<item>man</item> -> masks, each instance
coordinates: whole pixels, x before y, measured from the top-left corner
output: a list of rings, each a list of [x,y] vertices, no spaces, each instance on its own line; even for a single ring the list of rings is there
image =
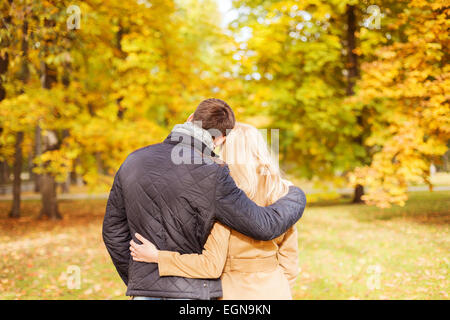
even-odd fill
[[[259,207],[246,196],[235,184],[229,173],[228,166],[216,158],[213,149],[225,141],[227,132],[235,126],[234,113],[225,102],[217,99],[207,99],[199,104],[195,112],[185,124],[175,126],[170,135],[161,143],[145,147],[130,154],[120,168],[115,177],[108,201],[103,226],[103,238],[108,251],[119,274],[127,286],[127,295],[133,296],[168,299],[214,299],[222,296],[220,279],[192,279],[177,277],[160,277],[157,265],[133,261],[129,249],[129,243],[135,233],[139,233],[156,245],[158,249],[176,251],[183,253],[200,253],[213,225],[216,220],[246,235],[259,240],[270,240],[282,234],[301,217],[306,204],[305,194],[293,185],[287,195],[268,207]]]

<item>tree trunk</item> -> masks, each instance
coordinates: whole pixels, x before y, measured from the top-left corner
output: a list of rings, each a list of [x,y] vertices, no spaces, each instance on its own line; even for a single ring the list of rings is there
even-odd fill
[[[355,186],[354,193],[354,197],[352,202],[355,203],[363,203],[362,197],[364,194],[364,186],[358,184]]]
[[[74,162],[74,164],[72,170],[70,174],[70,178],[71,184],[80,187],[84,185],[82,176],[79,175],[76,171],[76,169],[78,165],[81,161],[80,158],[76,158]]]
[[[4,187],[7,182],[6,169],[7,164],[6,161],[0,161],[0,194],[6,194],[6,188]]]
[[[122,49],[121,43],[124,33],[124,29],[120,21],[118,23],[118,30],[116,34],[116,46],[118,54],[120,58],[124,59],[126,55]],[[116,103],[118,107],[118,111],[117,115],[118,119],[123,119],[125,110],[125,109],[121,104],[122,99],[123,101],[123,97],[120,97],[116,99]]]
[[[13,201],[12,208],[10,214],[10,218],[19,218],[20,216],[21,187],[21,176],[23,160],[22,149],[22,144],[24,136],[24,132],[18,132],[16,135],[15,149],[14,160],[14,166],[13,171],[14,175],[13,186]]]
[[[49,173],[45,173],[41,175],[39,186],[41,194],[42,207],[40,215],[40,218],[45,217],[52,219],[62,219],[58,209],[56,193],[56,184],[55,177]],[[57,80],[56,70],[50,68],[43,60],[41,63],[41,86],[46,89],[50,89]],[[57,149],[58,146],[56,134],[52,131],[48,131],[46,136],[44,138],[42,151],[44,152]],[[48,163],[44,164],[44,170],[48,165]]]
[[[70,193],[70,175],[67,175],[67,177],[65,181],[61,183],[61,193]]]
[[[0,185],[1,185],[5,184],[9,182],[8,172],[7,167],[8,165],[6,161],[1,161],[0,164]]]
[[[95,152],[95,157],[96,161],[97,171],[99,174],[103,174],[104,172],[103,162],[101,158],[101,153],[99,152]]]
[[[3,76],[7,73],[9,62],[9,56],[7,52],[3,53],[5,54],[0,54],[0,101],[6,98],[6,90],[3,84],[4,80]],[[0,29],[4,29],[8,34],[8,30],[11,26],[11,20],[12,18],[10,14],[6,14],[0,18]],[[10,37],[3,33],[0,43],[0,49],[6,48],[11,45]],[[12,0],[8,0],[10,6],[12,4]]]
[[[80,181],[81,179],[76,171],[75,165],[73,169],[70,173],[69,178],[70,183],[73,187],[74,185],[78,186],[80,186],[83,185],[79,183],[79,179]],[[77,158],[75,161],[76,164],[77,160]]]
[[[8,166],[7,161],[0,161],[0,186],[2,186],[8,183],[9,181],[9,177]],[[4,188],[0,188],[0,194],[4,194],[5,193],[5,189]],[[1,134],[3,129],[0,126],[0,134]],[[0,145],[0,149],[2,147],[1,143]]]
[[[347,77],[347,96],[352,96],[354,93],[354,86],[358,76],[359,76],[358,65],[358,57],[355,52],[356,46],[356,34],[357,22],[355,12],[356,9],[354,5],[347,5],[347,58],[348,56],[347,65],[348,74]]]
[[[61,219],[62,217],[59,212],[57,202],[57,194],[55,177],[49,173],[45,173],[41,175],[39,186],[40,184],[40,191],[41,195],[42,207],[39,218],[46,217],[52,219]],[[52,131],[48,131],[47,135],[44,138],[44,152],[54,150],[57,148],[57,141],[56,134]],[[48,166],[48,162],[43,165],[44,169]]]
[[[35,139],[34,152],[34,156],[35,158],[39,157],[42,153],[41,131],[41,129],[39,125],[37,125],[35,129]],[[34,188],[34,192],[39,193],[40,191],[40,175],[36,173],[33,173]],[[35,164],[34,167],[36,166]]]
[[[56,183],[54,178],[50,173],[45,173],[41,175],[41,186],[42,206],[39,218],[46,217],[50,219],[61,219],[62,217],[59,212],[57,203],[56,190]]]
[[[14,167],[13,172],[14,176],[13,187],[13,203],[12,208],[10,213],[10,217],[15,218],[20,217],[21,186],[21,176],[23,164],[23,160],[22,145],[24,137],[24,131],[19,131],[16,135],[15,149],[14,160]],[[29,74],[28,59],[28,23],[25,17],[22,27],[22,36],[21,43],[22,59],[20,71],[19,78],[24,86],[28,83],[30,72]],[[23,88],[20,90],[22,95],[24,92]]]
[[[28,60],[28,21],[24,20],[22,27],[22,35],[23,35],[21,43],[22,57],[22,61],[21,66],[20,73],[19,77],[24,85],[28,83],[30,75]],[[25,91],[21,89],[22,93]]]
[[[33,170],[32,172],[33,166],[33,158],[31,154],[27,159],[27,167],[29,179],[30,183],[33,179]]]
[[[70,173],[69,178],[71,185],[76,185],[77,178],[77,174],[74,168]]]
[[[8,67],[9,58],[8,53],[6,53],[2,56],[1,54],[0,57],[0,101],[2,101],[6,96],[6,90],[3,85],[3,78],[2,76],[6,74]]]
[[[449,171],[449,167],[448,162],[449,164],[449,158],[450,150],[448,150],[443,156],[442,158],[443,162],[442,169],[444,172],[448,172]]]
[[[347,5],[347,13],[346,11],[347,19],[347,72],[348,70],[347,79],[347,88],[346,93],[348,97],[354,95],[354,87],[357,79],[359,75],[358,62],[358,57],[355,52],[356,46],[356,37],[357,21],[355,13],[356,7],[353,5]],[[354,193],[353,203],[363,203],[362,197],[364,194],[364,187],[359,184],[355,186]],[[362,145],[363,141],[362,134],[356,138],[358,144]],[[363,122],[362,115],[359,115],[357,119],[358,124],[362,126]]]
[[[9,61],[9,57],[6,51],[2,56],[0,53],[0,102],[6,98],[6,90],[3,84],[4,80],[4,76],[6,75],[8,69]],[[8,164],[7,164],[6,160],[0,162],[0,184],[5,184],[9,182]],[[0,21],[0,29],[7,29],[11,21],[11,16],[7,15],[2,19]],[[0,49],[9,45],[8,37],[4,37],[0,43],[1,46]],[[1,134],[4,128],[0,127],[0,132]],[[3,187],[1,192],[3,193]],[[0,143],[0,148],[2,147]]]
[[[69,193],[70,191],[71,180],[70,177],[70,173],[67,173],[65,181],[60,184],[61,189],[61,193]],[[70,83],[68,72],[65,72],[64,75],[63,83],[66,88]],[[63,140],[67,138],[70,134],[68,130],[66,129],[65,128],[62,132],[62,138]],[[67,66],[65,70],[67,70],[69,69]]]
[[[9,62],[9,56],[7,52],[6,52],[2,55],[0,55],[0,101],[2,101],[6,96],[6,90],[3,84],[4,78],[3,80],[3,76],[7,73]],[[6,29],[5,25],[9,23],[10,21],[10,16],[6,17],[5,17],[0,25],[2,25],[2,29]],[[4,39],[7,40],[2,42],[7,44],[5,45],[8,45],[8,40]]]

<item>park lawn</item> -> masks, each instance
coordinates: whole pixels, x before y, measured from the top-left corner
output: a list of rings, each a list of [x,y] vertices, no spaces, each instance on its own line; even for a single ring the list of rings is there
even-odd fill
[[[60,221],[40,221],[36,219],[40,205],[39,201],[23,201],[23,208],[24,217],[17,220],[5,220],[6,210],[10,204],[6,202],[0,202],[0,299],[128,299],[124,296],[126,288],[116,272],[107,253],[101,238],[101,227],[105,206],[105,200],[78,200],[76,201],[60,201],[60,211],[64,214],[64,219]],[[81,284],[80,289],[69,289],[68,284],[73,284],[68,274],[72,265],[80,268]]]
[[[395,207],[383,210],[363,205],[335,204],[312,204],[307,210],[298,225],[299,231],[300,262],[301,270],[296,287],[294,299],[447,299],[450,292],[449,270],[450,248],[449,224],[450,220],[450,192],[419,192],[410,194],[410,199],[405,207]]]
[[[450,291],[449,268],[450,238],[449,234],[450,212],[450,191],[432,193],[424,192],[411,193],[411,198],[404,208],[396,207],[384,210],[363,205],[349,205],[340,200],[333,202],[312,203],[306,210],[304,216],[298,224],[299,231],[300,263],[301,271],[295,288],[294,299],[447,299]],[[23,217],[17,220],[6,219],[11,202],[0,202],[0,299],[127,299],[124,294],[126,288],[115,271],[101,239],[101,225],[105,204],[105,200],[60,201],[60,209],[64,216],[62,221],[36,221],[40,204],[36,201],[23,201]],[[69,289],[67,285],[70,281],[67,272],[71,266],[79,266],[81,277],[81,289]]]

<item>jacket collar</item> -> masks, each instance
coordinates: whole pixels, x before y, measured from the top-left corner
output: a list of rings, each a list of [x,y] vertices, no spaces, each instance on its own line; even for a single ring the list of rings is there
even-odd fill
[[[209,131],[205,130],[200,126],[194,123],[194,122],[189,121],[182,124],[177,124],[173,127],[172,132],[173,133],[182,133],[191,136],[196,139],[201,141],[211,150],[215,149],[214,148],[214,144],[213,139]]]
[[[170,144],[174,145],[181,144],[191,147],[197,150],[203,154],[214,158],[218,158],[218,156],[203,142],[202,141],[191,136],[190,135],[179,132],[171,132],[163,142],[164,143]]]

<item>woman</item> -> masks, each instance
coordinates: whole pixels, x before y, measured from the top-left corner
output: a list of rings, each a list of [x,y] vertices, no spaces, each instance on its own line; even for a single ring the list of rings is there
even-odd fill
[[[258,241],[237,232],[216,222],[205,244],[202,254],[180,254],[176,252],[157,250],[153,244],[137,233],[136,237],[142,242],[141,246],[131,240],[131,253],[133,260],[158,264],[160,276],[177,276],[189,278],[217,278],[221,277],[223,290],[223,299],[292,299],[291,290],[298,274],[298,249],[297,230],[295,225],[283,235],[271,241]],[[262,206],[270,205],[283,196],[287,194],[290,182],[283,180],[279,169],[274,160],[271,156],[264,138],[256,128],[246,124],[238,123],[227,137],[227,141],[222,150],[222,159],[229,165],[230,173],[238,186],[256,203]]]

